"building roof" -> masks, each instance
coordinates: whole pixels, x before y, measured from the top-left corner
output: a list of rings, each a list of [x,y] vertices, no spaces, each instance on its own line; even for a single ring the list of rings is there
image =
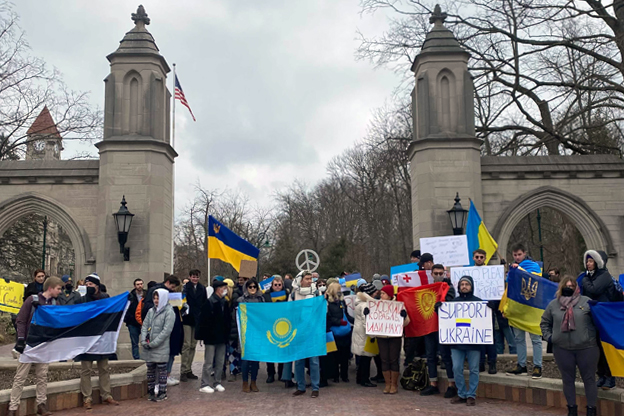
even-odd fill
[[[56,137],[61,138],[61,136],[59,132],[47,106],[44,106],[44,108],[28,130],[26,135],[43,135]]]
[[[422,46],[421,53],[426,52],[435,52],[439,53],[460,52],[464,53],[466,52],[461,46],[451,31],[443,25],[447,17],[447,14],[441,11],[441,7],[436,5],[430,19],[430,23],[434,24],[434,26],[426,36],[426,38]]]

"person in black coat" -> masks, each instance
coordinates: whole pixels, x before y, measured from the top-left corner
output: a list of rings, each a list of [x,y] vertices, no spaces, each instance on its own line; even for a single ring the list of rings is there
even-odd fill
[[[340,284],[334,282],[329,285],[326,291],[325,295],[328,307],[326,321],[326,331],[330,333],[332,327],[337,328],[344,328],[347,335],[339,336],[334,333],[334,339],[338,350],[330,353],[326,356],[321,358],[321,383],[330,379],[335,383],[339,382],[339,377],[344,382],[349,382],[348,375],[348,368],[351,351],[351,332],[346,330],[350,325],[344,318],[347,316],[346,311],[346,307]]]
[[[134,280],[134,288],[130,293],[128,297],[130,304],[126,313],[124,320],[129,332],[131,341],[133,359],[137,360],[140,359],[139,348],[139,341],[142,325],[136,320],[136,310],[140,301],[145,293],[143,289],[143,280],[139,278]]]
[[[180,381],[185,382],[190,379],[194,380],[199,378],[192,373],[191,367],[195,354],[197,341],[195,338],[196,321],[198,321],[201,313],[201,309],[207,298],[207,292],[205,286],[199,282],[200,272],[195,269],[189,272],[189,282],[186,283],[183,289],[188,307],[187,312],[182,319],[184,336],[184,341],[182,349],[181,365],[180,370],[181,376]]]
[[[151,287],[148,286],[148,290],[143,302],[142,319],[144,320],[147,313],[153,306],[153,295],[156,289],[167,289],[170,293],[176,291],[181,284],[179,278],[173,275],[167,275],[163,283],[157,284]]]
[[[291,291],[285,287],[284,282],[282,276],[276,275],[273,280],[270,289],[265,292],[263,296],[266,302],[270,303],[287,301],[290,295]],[[273,363],[266,363],[267,371],[268,376],[266,382],[269,384],[274,382],[276,373],[275,364]],[[284,364],[279,362],[278,367],[278,373],[281,377],[283,370]],[[275,297],[276,292],[277,293],[284,291],[284,295],[283,299]]]
[[[200,392],[205,393],[213,393],[215,389],[220,392],[225,390],[222,384],[223,370],[227,343],[230,335],[231,315],[231,311],[225,297],[228,293],[227,283],[220,281],[214,281],[213,286],[214,292],[203,305],[200,316],[199,321],[196,325],[196,339],[203,341],[205,349],[204,363],[203,365]],[[214,370],[214,390],[211,385],[210,380],[210,376]]]
[[[584,263],[586,267],[586,271],[584,276],[581,281],[582,289],[582,294],[593,300],[600,302],[611,302],[624,300],[624,295],[616,289],[615,283],[606,266],[608,259],[608,255],[603,251],[589,250],[584,253]],[[602,343],[598,340],[598,345],[600,349],[600,355],[598,363],[597,373],[599,377],[597,384],[598,387],[606,390],[615,388],[615,379],[612,375],[602,347]]]
[[[46,274],[44,270],[38,269],[33,272],[33,281],[26,286],[23,299],[25,301],[28,297],[32,295],[36,295],[43,292],[43,284],[46,278]]]

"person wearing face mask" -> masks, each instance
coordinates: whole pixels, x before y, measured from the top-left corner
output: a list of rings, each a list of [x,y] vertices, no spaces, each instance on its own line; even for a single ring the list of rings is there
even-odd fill
[[[376,387],[376,384],[371,383],[370,376],[371,359],[375,355],[364,350],[367,338],[366,331],[366,316],[369,312],[367,305],[369,301],[374,300],[373,296],[377,290],[372,283],[366,283],[359,286],[354,310],[355,318],[353,329],[352,338],[351,352],[355,355],[359,357],[359,361],[358,370],[356,376],[356,383],[364,387]]]
[[[575,279],[571,276],[564,276],[559,283],[556,299],[550,302],[542,316],[540,327],[544,340],[552,342],[555,361],[560,371],[563,383],[563,390],[567,403],[569,416],[577,416],[576,391],[575,385],[576,369],[578,367],[584,386],[587,403],[587,416],[595,416],[597,412],[597,386],[595,380],[595,373],[599,358],[600,352],[598,345],[597,332],[591,316],[589,304],[590,298],[582,295]]]
[[[284,280],[280,275],[275,275],[270,288],[264,294],[264,301],[269,303],[282,302],[286,302],[291,291],[285,287]],[[274,363],[266,363],[268,377],[265,383],[269,384],[273,383],[275,380],[276,371]],[[278,363],[278,370],[277,374],[283,374],[284,363]],[[292,380],[285,380],[288,389],[294,387]]]
[[[62,279],[64,285],[63,290],[57,299],[58,305],[71,305],[81,303],[81,296],[79,292],[75,290],[72,281],[71,277],[68,275],[63,275],[61,279]]]
[[[73,360],[81,362],[81,368],[80,387],[83,398],[83,405],[86,410],[92,410],[92,395],[91,372],[93,365],[93,360],[97,363],[100,392],[102,399],[102,403],[110,405],[119,405],[119,403],[113,399],[111,392],[109,365],[108,363],[110,355],[88,354],[81,354]],[[85,283],[87,291],[86,295],[81,298],[81,303],[91,302],[109,298],[109,295],[101,292],[100,287],[101,282],[99,276],[95,273],[85,277]]]
[[[259,362],[246,360],[241,361],[242,376],[243,380],[242,391],[245,393],[254,392],[258,392],[259,390],[256,383],[259,366]],[[238,304],[243,303],[260,303],[266,301],[255,279],[251,279],[246,282],[244,286],[244,295],[238,299]],[[247,383],[251,375],[251,384]]]
[[[210,394],[216,391],[224,393],[225,389],[222,384],[223,371],[226,352],[226,346],[230,336],[231,316],[231,310],[225,298],[228,293],[227,282],[215,280],[212,286],[214,290],[212,294],[203,305],[200,313],[199,322],[196,323],[196,331],[195,338],[204,343],[204,362],[202,372],[200,392]],[[210,383],[211,374],[214,374],[214,383]]]

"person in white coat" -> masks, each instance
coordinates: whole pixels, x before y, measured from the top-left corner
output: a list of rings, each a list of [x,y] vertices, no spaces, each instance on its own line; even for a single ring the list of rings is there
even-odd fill
[[[376,384],[371,383],[370,378],[370,368],[371,360],[374,354],[365,351],[366,337],[366,316],[369,312],[367,305],[369,300],[374,300],[372,296],[378,291],[372,283],[366,283],[359,286],[354,311],[354,324],[352,336],[351,352],[357,356],[359,361],[356,377],[356,383],[365,387],[376,387]]]

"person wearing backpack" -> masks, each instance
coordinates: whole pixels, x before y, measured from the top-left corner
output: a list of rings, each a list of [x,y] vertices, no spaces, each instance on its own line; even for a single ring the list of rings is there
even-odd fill
[[[384,394],[396,394],[398,391],[398,384],[400,372],[399,362],[402,342],[402,337],[390,337],[377,335],[376,337],[378,344],[385,384]],[[390,285],[386,285],[382,287],[380,300],[385,301],[395,301],[394,286]],[[407,326],[411,322],[404,307],[399,314],[404,318],[403,327]]]
[[[19,362],[16,371],[10,396],[7,416],[17,416],[21,397],[24,385],[28,376],[31,366],[34,366],[36,378],[36,389],[37,415],[48,416],[52,414],[47,408],[47,395],[48,363],[25,363]],[[56,299],[61,293],[63,285],[62,280],[57,277],[50,277],[43,284],[43,291],[35,295],[30,295],[23,303],[17,316],[16,322],[17,336],[18,339],[14,349],[22,354],[26,346],[26,340],[35,309],[40,305],[57,305]]]
[[[124,320],[129,332],[132,348],[132,353],[133,359],[137,360],[140,359],[139,348],[139,337],[140,339],[142,321],[141,316],[141,312],[144,296],[143,285],[144,283],[142,279],[138,278],[133,281],[134,288],[130,293],[128,297],[130,304],[126,313]],[[139,313],[137,317],[137,309]]]

